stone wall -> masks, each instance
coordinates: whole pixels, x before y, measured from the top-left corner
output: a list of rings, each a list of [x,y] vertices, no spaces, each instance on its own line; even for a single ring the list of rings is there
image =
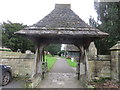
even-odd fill
[[[2,58],[0,60],[0,64],[8,65],[12,67],[12,70],[13,76],[17,76],[15,75],[20,76],[31,76],[32,72],[32,68],[34,59],[34,54],[25,54],[13,52],[8,52],[2,51]]]
[[[117,43],[117,44],[113,46],[110,50],[111,50],[111,54],[109,55],[98,55],[98,57],[95,57],[89,58],[88,64],[89,68],[89,76],[91,80],[94,77],[110,77],[115,80],[120,81],[120,42]],[[19,76],[31,76],[33,70],[32,70],[34,62],[34,56],[36,55],[32,54],[25,54],[13,52],[8,52],[2,51],[2,52],[0,51],[1,56],[0,57],[0,64],[3,64],[8,65],[12,67],[12,72],[14,76],[18,75]],[[81,69],[85,67],[81,62],[80,66],[81,70],[80,71],[81,75],[84,75],[85,74],[84,69]]]
[[[118,43],[111,48],[110,47],[111,53],[111,73],[112,71],[111,76],[114,81],[115,80],[119,81],[120,83],[120,41],[118,41]]]
[[[90,60],[89,63],[89,75],[90,79],[93,79],[95,77],[111,77],[111,69],[110,64],[111,66],[111,62],[108,58],[108,60],[101,59],[103,60]]]
[[[111,54],[109,55],[98,55],[98,57],[89,58],[89,62],[88,60],[89,66],[89,76],[91,80],[93,77],[108,77],[112,78],[112,80],[120,81],[120,41],[118,41],[118,43],[111,48],[110,49]]]
[[[91,79],[95,77],[111,77],[111,66],[110,68],[111,64],[111,60],[110,55],[98,55],[98,57],[97,57],[93,59],[94,58],[90,59],[89,60],[89,78]]]

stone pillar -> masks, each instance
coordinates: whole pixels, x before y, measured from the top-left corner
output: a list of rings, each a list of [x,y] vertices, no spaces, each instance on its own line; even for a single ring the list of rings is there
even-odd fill
[[[110,47],[111,55],[111,78],[114,80],[120,81],[120,41],[118,41],[118,43],[111,48]]]

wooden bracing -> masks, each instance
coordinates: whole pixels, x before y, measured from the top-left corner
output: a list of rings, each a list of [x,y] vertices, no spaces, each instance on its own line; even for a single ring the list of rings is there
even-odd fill
[[[39,74],[43,75],[42,71],[43,73],[42,68],[42,62],[46,61],[45,60],[44,55],[44,47],[48,44],[40,44],[36,46],[36,51],[34,63],[32,76],[33,78],[35,74]]]
[[[77,46],[80,52],[79,57],[77,68],[78,80],[79,80],[81,75],[84,74],[85,78],[84,78],[86,82],[88,78],[88,56],[87,58],[88,54],[88,48],[90,44],[91,41],[87,41],[87,43],[82,44],[78,44],[78,43],[73,45]],[[84,65],[84,67],[82,66],[80,65]],[[82,69],[83,69],[83,70],[82,71]]]

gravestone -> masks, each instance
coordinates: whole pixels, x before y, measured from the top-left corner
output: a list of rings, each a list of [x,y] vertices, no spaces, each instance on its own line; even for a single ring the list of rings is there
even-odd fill
[[[26,49],[25,54],[34,54],[30,51],[32,50],[27,50]]]
[[[91,42],[88,50],[89,50],[88,53],[88,58],[90,59],[94,58],[93,59],[97,56],[97,50],[95,45],[94,42]]]

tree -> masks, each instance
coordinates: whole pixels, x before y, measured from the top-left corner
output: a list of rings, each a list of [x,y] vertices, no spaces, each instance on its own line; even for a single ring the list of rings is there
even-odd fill
[[[96,21],[90,18],[90,22],[92,26],[97,26],[95,27],[101,30],[101,31],[109,33],[109,36],[107,38],[100,40],[95,41],[96,46],[98,49],[98,53],[101,54],[109,54],[109,48],[110,48],[117,43],[118,40],[120,40],[120,29],[119,31],[120,25],[120,1],[119,3],[117,2],[95,2],[95,8],[98,15],[98,21],[102,23],[100,24],[94,22]],[[93,25],[96,24],[98,25]]]
[[[13,23],[9,21],[7,22],[3,22],[2,27],[2,45],[5,47],[12,49],[12,51],[17,51],[18,49],[22,50],[20,51],[24,53],[27,49],[28,50],[34,51],[34,47],[33,43],[29,40],[25,38],[14,34],[14,32],[18,31],[22,29],[28,25],[24,25],[19,23]]]
[[[51,44],[44,49],[49,52],[53,55],[56,55],[61,49],[61,44]]]
[[[59,56],[64,55],[66,56],[67,52],[64,50],[62,50],[58,52],[58,54]]]

